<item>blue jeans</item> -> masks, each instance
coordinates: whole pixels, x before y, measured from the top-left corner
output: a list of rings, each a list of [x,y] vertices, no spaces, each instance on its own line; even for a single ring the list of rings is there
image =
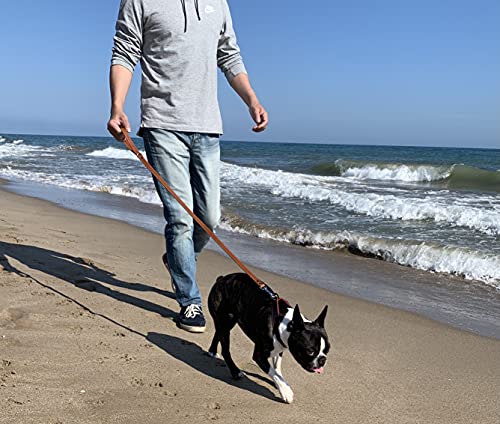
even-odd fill
[[[220,185],[219,181],[220,159],[219,136],[214,135],[145,128],[142,135],[148,160],[153,167],[198,217],[212,230],[216,227],[220,217]],[[154,179],[156,189],[161,199],[166,223],[165,230],[166,250],[172,281],[176,289],[176,298],[181,306],[203,303],[196,280],[196,259],[208,242],[210,238],[164,187]]]

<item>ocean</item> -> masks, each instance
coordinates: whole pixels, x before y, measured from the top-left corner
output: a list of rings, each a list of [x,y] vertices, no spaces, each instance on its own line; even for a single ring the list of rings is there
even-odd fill
[[[452,284],[469,293],[472,287],[488,299],[497,299],[500,292],[500,150],[483,149],[239,142],[223,140],[221,144],[221,188],[222,217],[218,231],[228,237],[236,233],[239,239],[264,248],[284,252],[288,248],[301,257],[316,261],[321,270],[336,251],[351,254],[395,264],[453,279]],[[88,137],[13,135],[0,135],[0,177],[18,185],[18,191],[52,200],[63,190],[65,199],[58,202],[64,206],[128,221],[154,231],[163,232],[160,204],[150,176],[140,162],[119,143],[105,137]],[[282,261],[269,261],[267,267],[272,271],[286,274]],[[299,271],[292,275],[312,284],[320,278]],[[320,285],[335,290],[339,288],[324,281]],[[95,202],[80,201],[93,193]],[[135,142],[142,150],[142,139]]]

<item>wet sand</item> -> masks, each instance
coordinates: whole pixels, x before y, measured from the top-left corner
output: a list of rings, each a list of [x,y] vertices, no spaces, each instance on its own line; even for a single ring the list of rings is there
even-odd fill
[[[252,268],[289,302],[300,304],[303,312],[312,319],[326,303],[331,306],[326,325],[333,345],[324,375],[306,374],[287,354],[283,362],[283,373],[295,391],[295,402],[290,406],[280,402],[277,391],[251,360],[252,345],[238,329],[233,332],[232,350],[235,360],[248,375],[241,381],[232,381],[225,365],[204,355],[214,331],[211,320],[204,335],[194,335],[178,330],[172,320],[179,309],[170,292],[170,284],[160,261],[163,245],[162,237],[124,223],[65,210],[43,201],[0,191],[0,423],[143,423],[220,422],[361,423],[500,423],[500,342],[454,329],[412,314],[340,295],[287,278]],[[205,251],[200,259],[198,272],[200,287],[205,298],[216,276],[237,271],[233,263],[215,252]]]

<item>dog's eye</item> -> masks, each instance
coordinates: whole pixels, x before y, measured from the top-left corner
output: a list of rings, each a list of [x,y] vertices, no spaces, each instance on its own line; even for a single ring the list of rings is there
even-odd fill
[[[306,352],[308,356],[312,357],[315,356],[315,351],[313,350],[309,350]]]

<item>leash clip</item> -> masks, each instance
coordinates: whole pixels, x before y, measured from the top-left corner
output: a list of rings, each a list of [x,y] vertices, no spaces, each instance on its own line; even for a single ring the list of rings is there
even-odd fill
[[[274,300],[278,300],[278,294],[271,289],[268,285],[264,285],[261,289],[263,291],[268,295]]]

